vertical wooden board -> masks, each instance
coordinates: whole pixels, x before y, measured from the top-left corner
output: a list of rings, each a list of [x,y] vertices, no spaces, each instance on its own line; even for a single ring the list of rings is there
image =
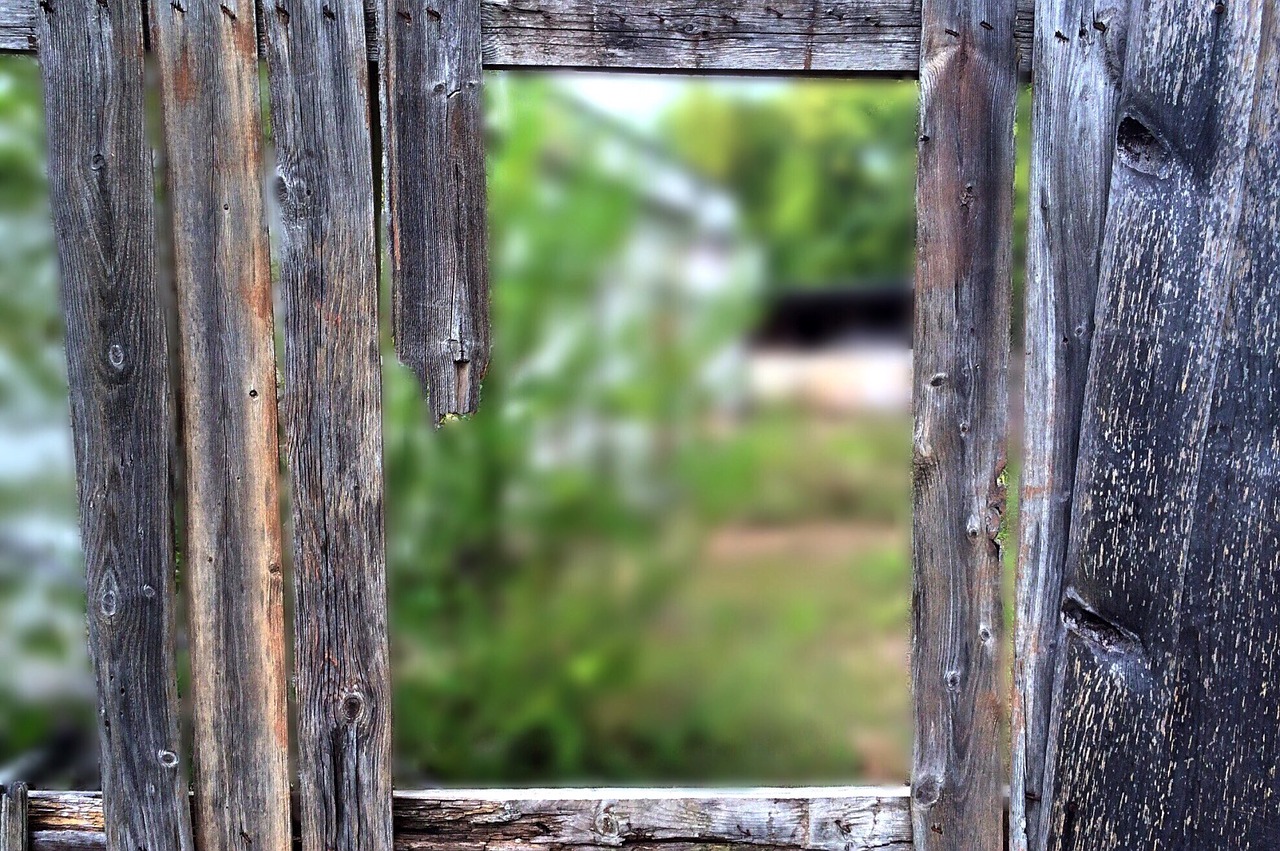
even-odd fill
[[[382,10],[383,37],[381,75],[383,136],[395,344],[399,358],[416,372],[426,391],[434,422],[448,414],[474,412],[489,359],[489,311],[485,166],[481,95],[481,0],[430,0],[424,5],[402,0],[386,0]]]
[[[1280,605],[1277,458],[1280,434],[1277,322],[1280,257],[1274,234],[1280,218],[1280,65],[1277,9],[1267,0],[1228,4],[1146,2],[1134,21],[1127,54],[1080,451],[1062,610],[1068,633],[1059,657],[1047,787],[1055,791],[1039,844],[1054,849],[1171,848],[1273,849],[1280,828],[1275,771],[1280,705],[1272,694],[1280,668]]]
[[[918,222],[914,359],[913,685],[915,708],[915,744],[912,803],[914,839],[917,849],[995,851],[1003,846],[1000,721],[1003,699],[999,670],[1002,622],[1000,534],[1005,502],[1004,478],[1010,303],[1010,272],[1017,58],[1014,41],[1015,7],[1011,0],[926,0],[922,10],[921,105],[917,191]]]
[[[28,851],[28,802],[26,785],[22,783],[16,783],[6,786],[0,785],[0,851]]]
[[[151,42],[160,67],[180,340],[182,430],[186,464],[186,547],[183,575],[187,586],[193,711],[195,825],[201,851],[286,851],[290,848],[287,709],[279,505],[275,367],[269,255],[261,185],[261,130],[254,3],[250,0],[155,0],[150,4]]]
[[[181,761],[174,649],[174,560],[169,449],[172,428],[165,328],[155,280],[154,189],[151,156],[146,137],[142,8],[130,0],[43,0],[38,14],[47,124],[50,195],[60,264],[82,543],[86,564],[88,643],[97,681],[101,774],[108,848],[189,851],[192,845],[185,770]]]
[[[1033,127],[1026,292],[1024,457],[1021,496],[1012,732],[1012,770],[1010,800],[1010,847],[1016,851],[1026,851],[1028,836],[1036,836],[1045,792],[1041,784],[1047,745],[1055,656],[1062,637],[1060,605],[1080,423],[1092,336],[1098,269],[1127,32],[1127,0],[1040,0],[1037,6],[1034,45]]]
[[[281,270],[285,333],[285,420],[293,487],[296,666],[302,843],[303,851],[390,851],[392,841],[391,716],[383,514],[381,406],[375,189],[371,152],[370,97],[362,5],[331,0],[275,0],[264,20],[278,161],[277,188],[282,207]]]

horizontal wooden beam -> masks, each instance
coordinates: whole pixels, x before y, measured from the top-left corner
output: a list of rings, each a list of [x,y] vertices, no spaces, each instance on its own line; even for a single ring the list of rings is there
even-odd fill
[[[743,851],[765,848],[781,851],[909,851],[912,845],[908,790],[904,787],[822,787],[818,788],[768,788],[733,791],[714,789],[623,789],[441,790],[397,792],[394,801],[395,847],[398,851],[515,851],[533,846],[542,851],[584,851],[625,848],[645,851],[691,851],[712,846]],[[30,851],[98,851],[105,848],[100,795],[86,792],[31,792],[29,799]]]
[[[602,0],[483,0],[483,59],[486,68],[567,68],[707,74],[851,75],[860,74],[917,75],[921,34],[920,0]],[[0,51],[34,52],[36,0],[0,0]],[[1023,71],[1029,70],[1033,0],[1019,0],[1015,35]],[[378,60],[377,39],[370,38],[369,60]]]

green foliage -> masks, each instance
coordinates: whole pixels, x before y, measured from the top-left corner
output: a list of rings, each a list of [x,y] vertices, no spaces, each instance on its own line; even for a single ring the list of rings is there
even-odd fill
[[[770,286],[818,285],[852,281],[910,278],[915,230],[913,206],[918,89],[913,82],[869,81],[854,84],[824,81],[800,81],[772,91],[734,96],[713,83],[696,83],[667,119],[666,131],[680,156],[732,190],[742,205],[749,232],[765,246]]]
[[[63,698],[69,691],[83,697],[88,665],[84,645],[83,596],[77,576],[79,560],[72,533],[75,516],[70,439],[66,433],[67,395],[56,268],[44,170],[45,131],[38,65],[31,57],[0,56],[0,216],[0,412],[0,672],[0,759],[39,745],[55,724],[70,717],[90,724],[91,708],[85,700],[55,700],[55,705],[33,704],[18,691],[22,688]]]
[[[616,776],[642,770],[607,740],[594,708],[601,696],[625,689],[633,675],[637,636],[689,554],[682,538],[670,459],[708,400],[695,390],[699,365],[740,326],[748,283],[740,277],[696,309],[676,260],[704,235],[683,217],[645,209],[643,188],[599,166],[600,120],[589,116],[543,79],[515,76],[490,78],[490,206],[494,355],[479,414],[432,433],[417,384],[401,367],[389,366],[385,375],[387,499],[399,758],[403,773],[422,781],[515,782],[577,776]],[[646,257],[647,272],[628,262],[640,233],[655,233],[660,255]],[[679,750],[639,736],[638,750]]]
[[[772,87],[695,83],[660,125],[676,171],[691,168],[738,200],[739,223],[717,228],[655,196],[656,166],[643,156],[619,170],[614,149],[648,145],[576,105],[549,78],[502,73],[488,79],[490,223],[495,351],[479,414],[433,431],[418,383],[384,348],[386,511],[398,782],[793,781],[847,779],[861,771],[891,778],[910,744],[904,646],[910,575],[904,531],[909,520],[909,424],[903,419],[825,427],[782,412],[763,412],[726,433],[708,426],[724,409],[724,376],[707,368],[753,321],[761,252],[770,287],[911,276],[917,87],[912,82],[808,82]],[[57,288],[43,167],[43,127],[37,67],[29,58],[0,58],[0,254],[0,429],[43,428],[69,447]],[[73,546],[50,553],[0,549],[0,634],[22,659],[67,655],[64,665],[84,678],[82,599],[75,580],[32,591],[31,576],[78,570]],[[0,535],[44,521],[66,531],[75,527],[69,451],[59,465],[17,478],[0,476]],[[805,529],[802,555],[764,551],[724,560],[709,554],[709,539],[727,528]],[[48,707],[16,702],[0,678],[0,760],[48,734]],[[708,291],[691,285],[690,261],[701,252],[726,263],[726,279]],[[891,753],[875,759],[859,741],[858,725],[892,733]],[[821,528],[870,528],[867,540],[822,542]],[[1027,133],[1019,125],[1019,199],[1025,195]],[[1019,203],[1015,250],[1021,251],[1026,205]]]

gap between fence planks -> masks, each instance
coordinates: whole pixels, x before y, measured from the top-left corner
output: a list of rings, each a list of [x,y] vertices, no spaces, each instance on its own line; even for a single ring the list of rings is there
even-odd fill
[[[155,278],[154,190],[150,149],[145,134],[143,10],[134,0],[46,0],[40,7],[41,64],[48,129],[49,190],[60,266],[82,547],[85,559],[89,651],[96,677],[101,778],[107,816],[106,833],[112,848],[192,851],[186,772],[181,761],[174,649],[174,548],[170,476],[171,397],[165,328]]]
[[[1277,843],[1275,685],[1280,676],[1280,479],[1280,309],[1277,305],[1280,210],[1280,23],[1271,0],[1216,4],[1147,2],[1133,20],[1127,52],[1084,415],[1062,612],[1068,635],[1060,652],[1046,787],[1053,792],[1036,849],[1185,848],[1270,849]]]
[[[14,783],[7,786],[0,785],[0,851],[28,851],[28,790],[24,783]]]
[[[264,20],[282,224],[280,260],[284,321],[284,417],[293,487],[296,680],[298,714],[299,810],[302,851],[390,851],[392,842],[391,781],[391,707],[383,514],[381,371],[378,319],[378,256],[368,68],[364,53],[364,18],[359,4],[292,0],[275,0]]]
[[[919,68],[920,16],[918,0],[887,0],[873,4],[851,0],[821,4],[808,0],[716,0],[673,3],[666,0],[483,0],[483,55],[486,68],[578,67],[605,70],[648,70],[692,73],[739,72],[794,74],[836,74],[877,73],[914,77]],[[28,52],[37,49],[33,0],[0,0],[0,50]],[[1032,0],[1020,0],[1016,36],[1024,72],[1030,70]],[[379,60],[376,33],[370,29],[367,47],[370,61]]]
[[[490,342],[484,133],[481,100],[480,0],[452,0],[424,10],[408,0],[387,0],[380,16],[383,31],[384,61],[380,64],[385,178],[394,337],[398,357],[415,372],[426,391],[433,425],[447,415],[473,413],[479,400],[481,382],[488,367]]]
[[[1119,92],[1127,33],[1127,0],[1039,0],[1036,11],[1029,222],[1026,285],[1024,455],[1021,495],[1013,703],[1011,725],[1013,739],[1010,802],[1010,846],[1013,851],[1027,851],[1028,836],[1038,836],[1042,802],[1049,794],[1042,786],[1056,655],[1063,636],[1060,603],[1081,417],[1091,344],[1100,252],[1111,168]]]
[[[254,0],[151,0],[151,37],[160,73],[179,327],[181,425],[186,467],[184,577],[191,665],[194,822],[200,851],[285,851],[290,847],[288,743],[274,343],[269,251],[261,185],[261,126]]]
[[[921,851],[999,851],[1003,846],[1000,720],[1003,695],[999,670],[1002,624],[1000,542],[1003,517],[1014,161],[1013,130],[1016,101],[1015,9],[1011,0],[924,0],[921,57],[921,98],[917,180],[917,265],[915,287],[913,490],[913,637],[912,674],[915,714],[912,809],[915,847]]]
[[[908,851],[912,845],[908,791],[901,787],[818,787],[732,791],[715,789],[617,789],[439,790],[399,792],[395,795],[395,847],[401,851],[517,851],[531,847],[557,851],[629,848],[638,851],[695,851],[712,847],[742,851],[758,848],[784,851]],[[31,797],[32,851],[96,851],[102,847],[100,799],[93,793],[34,792]]]

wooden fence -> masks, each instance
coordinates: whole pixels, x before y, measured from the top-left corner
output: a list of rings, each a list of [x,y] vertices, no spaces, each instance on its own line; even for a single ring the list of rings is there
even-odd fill
[[[270,0],[0,0],[0,49],[38,52],[45,83],[51,192],[61,268],[88,594],[89,637],[100,701],[103,794],[0,791],[0,850],[106,847],[114,851],[358,851],[549,848],[965,849],[1268,848],[1278,844],[1280,522],[1280,331],[1279,11],[1266,0],[1036,0],[1034,13],[1007,0],[483,0]],[[436,417],[473,408],[488,359],[484,162],[480,91],[482,67],[586,68],[718,73],[919,75],[921,87],[914,376],[913,679],[917,743],[909,789],[392,791],[381,467],[377,209],[385,202],[397,354],[419,374]],[[1004,773],[1001,576],[1012,238],[1013,122],[1019,73],[1035,72],[1026,323],[1026,433],[1010,777]],[[180,385],[172,389],[156,282],[153,168],[143,123],[145,48],[158,64],[178,297]],[[175,404],[180,413],[187,507],[184,564],[195,711],[190,776],[179,739],[175,673],[171,472]],[[257,73],[265,59],[278,157],[285,391],[277,401]],[[293,486],[297,778],[290,791],[276,418],[281,417]]]

